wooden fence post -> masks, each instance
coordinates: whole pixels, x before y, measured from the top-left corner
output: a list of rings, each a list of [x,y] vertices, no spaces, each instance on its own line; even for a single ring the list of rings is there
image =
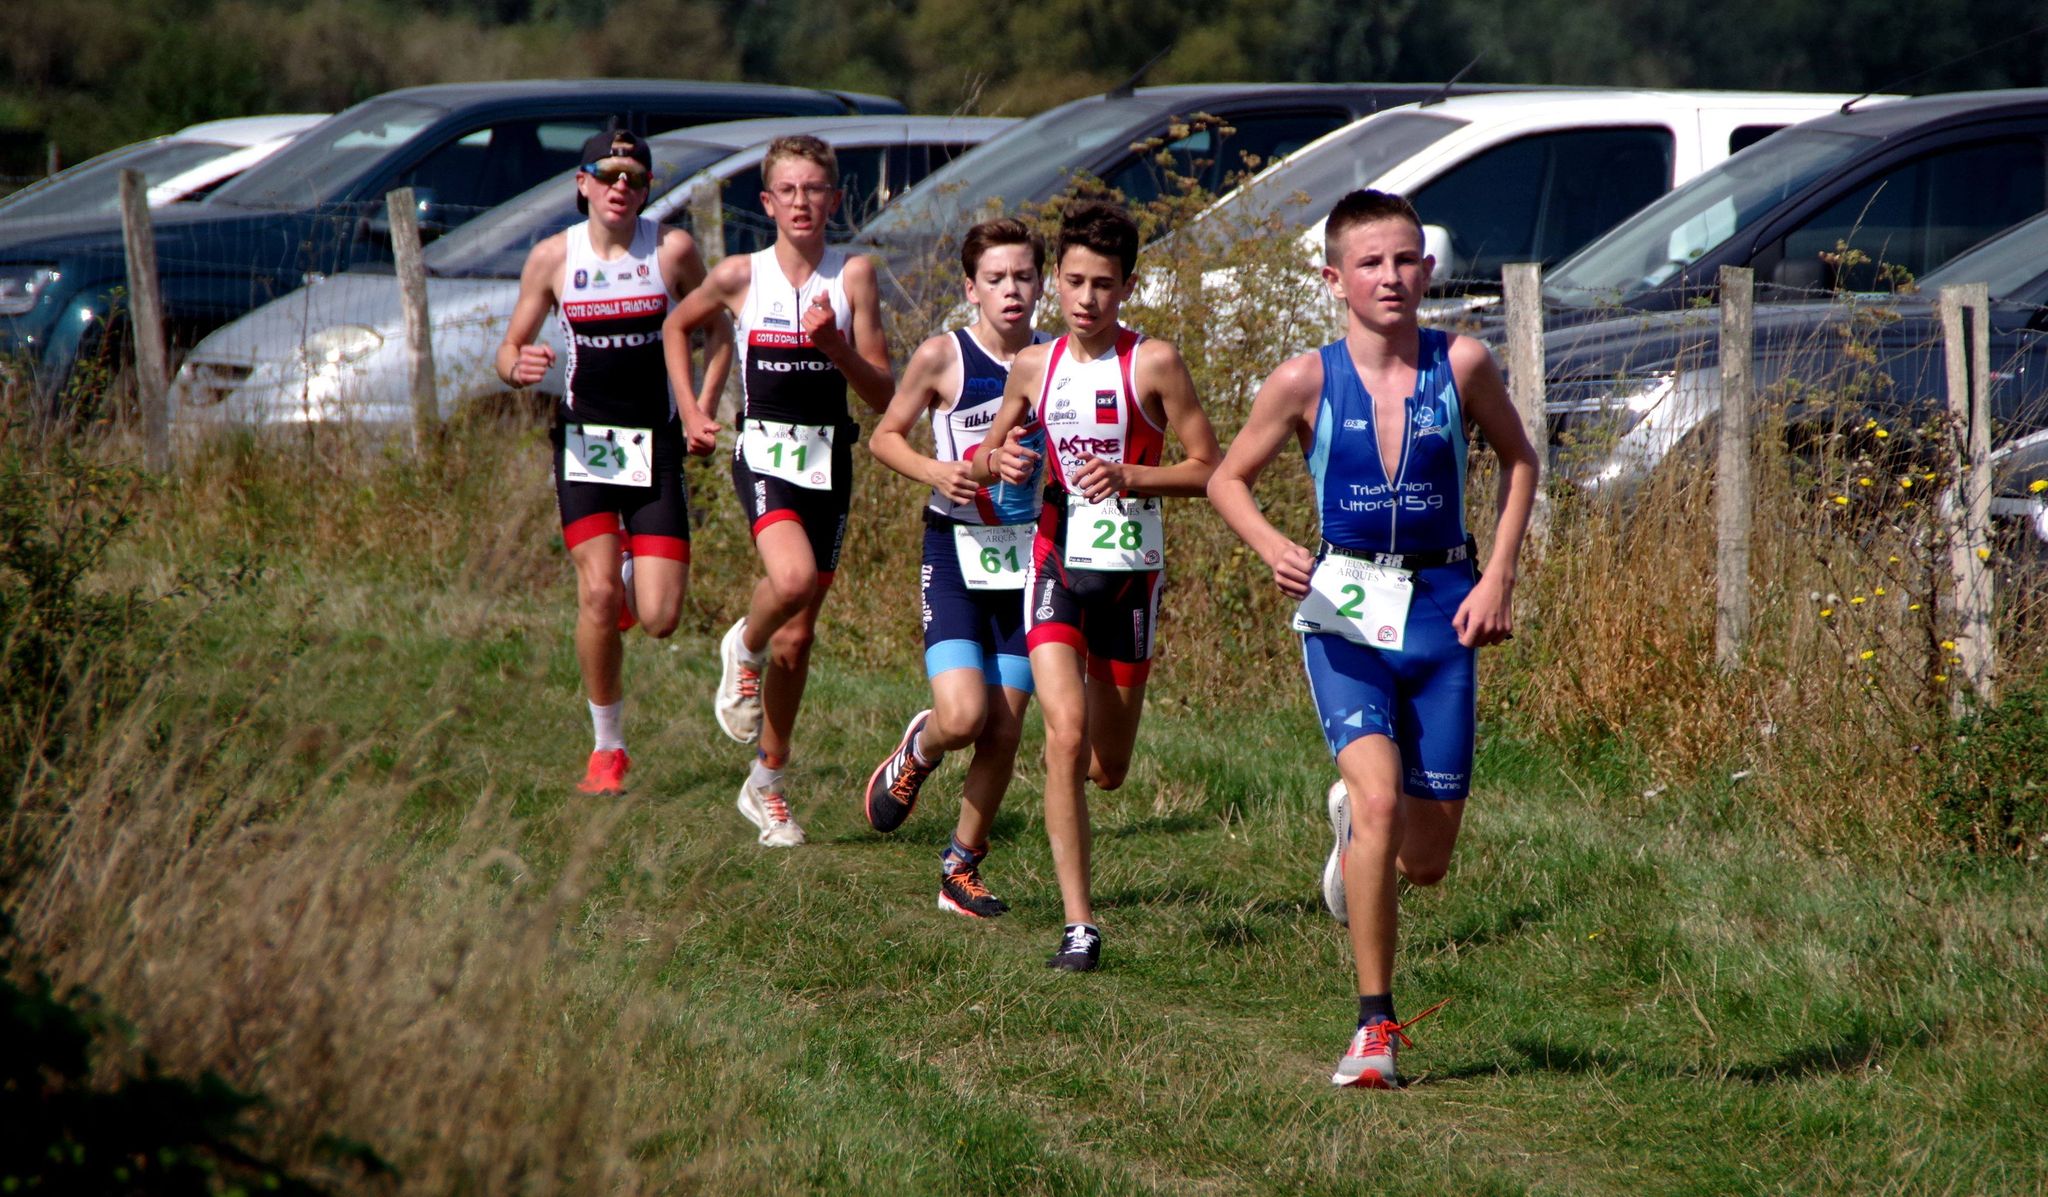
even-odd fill
[[[1939,302],[1944,339],[1949,408],[1952,427],[1950,471],[1954,483],[1942,494],[1941,509],[1947,528],[1954,582],[1955,636],[1960,672],[1981,705],[1988,706],[1995,701],[1996,648],[1993,622],[1993,578],[1988,564],[1990,491],[1989,340],[1988,285],[1978,283],[1942,287]],[[1967,709],[1964,690],[1956,689],[1953,711],[1959,716]]]
[[[437,385],[432,348],[425,275],[414,190],[409,187],[395,190],[386,195],[391,239],[404,312],[409,350],[409,368],[413,421],[413,447],[416,458],[427,452],[438,424]]]
[[[1511,399],[1540,461],[1547,456],[1549,440],[1545,403],[1545,370],[1541,292],[1541,267],[1539,263],[1511,263],[1502,267],[1502,300],[1506,318],[1506,350]],[[1539,484],[1528,530],[1528,542],[1540,556],[1547,541],[1550,511],[1547,494]]]
[[[1720,270],[1721,323],[1719,351],[1721,378],[1720,423],[1716,473],[1717,591],[1716,624],[1716,662],[1724,674],[1738,668],[1749,636],[1751,531],[1753,504],[1751,468],[1752,433],[1750,419],[1754,406],[1753,355],[1754,270],[1724,265]]]
[[[137,375],[143,427],[146,469],[162,473],[170,467],[168,412],[166,407],[168,383],[167,358],[152,220],[147,202],[147,181],[140,171],[131,168],[120,171],[119,184],[129,300],[129,319],[135,341]]]

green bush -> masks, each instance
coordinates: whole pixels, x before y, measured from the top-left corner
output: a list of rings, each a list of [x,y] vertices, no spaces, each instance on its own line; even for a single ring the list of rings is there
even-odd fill
[[[2048,682],[2040,681],[2007,694],[1995,705],[1970,716],[1935,756],[1932,798],[1940,833],[1971,851],[2028,854],[2048,839]]]

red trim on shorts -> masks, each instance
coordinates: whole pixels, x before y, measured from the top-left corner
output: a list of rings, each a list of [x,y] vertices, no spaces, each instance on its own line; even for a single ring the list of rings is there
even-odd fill
[[[831,586],[836,576],[836,570],[819,570],[816,575],[819,589],[821,593]]]
[[[690,559],[690,542],[682,538],[650,534],[632,534],[629,538],[629,551],[635,555],[688,563]]]
[[[1127,662],[1114,660],[1097,656],[1089,659],[1086,669],[1089,677],[1123,687],[1133,686],[1146,682],[1151,666],[1151,661]]]
[[[751,535],[757,538],[766,527],[782,521],[795,521],[801,524],[801,518],[795,510],[784,508],[768,511],[754,521],[751,530]]]
[[[572,549],[589,540],[599,536],[621,534],[622,528],[617,513],[608,511],[595,513],[575,520],[563,527],[563,536],[566,548]]]
[[[1045,644],[1066,644],[1087,657],[1086,643],[1079,628],[1062,623],[1045,622],[1034,625],[1027,634],[1027,652]]]

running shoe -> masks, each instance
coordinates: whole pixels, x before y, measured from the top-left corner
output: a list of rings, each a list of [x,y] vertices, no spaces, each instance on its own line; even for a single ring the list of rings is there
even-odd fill
[[[1343,867],[1344,854],[1350,837],[1350,818],[1347,787],[1341,779],[1331,785],[1327,795],[1326,805],[1334,842],[1322,873],[1322,888],[1324,901],[1332,917],[1341,924],[1348,925],[1348,914]]]
[[[586,794],[604,796],[617,795],[624,792],[626,774],[632,764],[624,749],[595,750],[590,756],[585,777],[577,786],[579,791]]]
[[[1373,1022],[1358,1028],[1348,1048],[1331,1077],[1334,1086],[1391,1089],[1400,1087],[1396,1064],[1397,1039],[1400,1045],[1412,1046],[1399,1023],[1387,1020]]]
[[[1101,935],[1095,927],[1082,923],[1072,923],[1064,926],[1059,948],[1048,960],[1048,967],[1068,971],[1093,971],[1099,967]]]
[[[744,618],[735,623],[724,636],[720,644],[721,676],[714,702],[715,717],[721,729],[732,739],[744,744],[758,742],[762,726],[761,671],[746,661],[742,635],[745,624]]]
[[[919,712],[910,722],[896,748],[872,773],[865,790],[865,808],[867,819],[874,830],[885,833],[895,831],[911,814],[923,782],[936,769],[937,762],[926,764],[919,760],[913,748],[920,731],[929,720],[931,710]]]
[[[781,792],[756,788],[750,776],[741,788],[736,803],[738,811],[759,829],[758,843],[767,846],[784,847],[802,845],[806,839],[804,829],[797,823]]]
[[[943,874],[937,904],[939,909],[971,918],[986,919],[997,917],[1007,912],[1008,905],[994,896],[982,882],[975,864],[963,863]]]
[[[1392,1089],[1401,1087],[1396,1063],[1397,1046],[1414,1046],[1404,1032],[1406,1027],[1414,1025],[1443,1008],[1449,1002],[1447,997],[1405,1022],[1382,1020],[1359,1027],[1331,1077],[1333,1086]]]

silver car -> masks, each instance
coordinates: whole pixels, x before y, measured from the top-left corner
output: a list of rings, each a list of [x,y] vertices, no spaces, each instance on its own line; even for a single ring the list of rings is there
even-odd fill
[[[409,362],[398,284],[389,271],[340,273],[279,298],[212,333],[192,350],[174,380],[170,401],[173,422],[182,429],[319,422],[394,424],[411,420]],[[796,133],[815,133],[835,146],[847,198],[830,232],[841,238],[895,196],[942,164],[1016,122],[1000,118],[853,116],[772,118],[696,126],[650,139],[656,176],[646,214],[655,221],[692,227],[710,258],[760,249],[773,241],[774,227],[759,208],[760,164],[769,139]],[[507,391],[494,369],[495,352],[517,297],[519,273],[533,244],[580,220],[569,178],[550,180],[471,221],[427,248],[428,300],[439,409],[445,416],[464,403]],[[557,350],[556,366],[535,389],[551,396],[561,394],[563,353],[556,321],[546,321],[541,336]]]

